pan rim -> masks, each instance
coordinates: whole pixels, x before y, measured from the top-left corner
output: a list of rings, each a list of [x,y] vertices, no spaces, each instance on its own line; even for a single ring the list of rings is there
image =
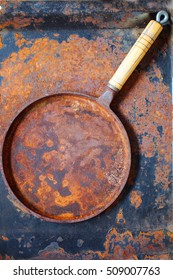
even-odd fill
[[[32,214],[33,216],[45,221],[57,223],[75,223],[88,220],[89,219],[97,216],[103,212],[113,204],[117,200],[123,189],[126,184],[130,172],[131,164],[131,149],[129,139],[126,131],[123,124],[117,116],[111,109],[111,108],[97,101],[98,97],[89,96],[85,94],[76,92],[71,92],[68,91],[64,92],[58,92],[54,94],[44,96],[40,98],[36,98],[31,101],[23,106],[17,112],[14,118],[10,121],[9,125],[6,130],[3,137],[1,154],[2,172],[3,179],[6,187],[10,195],[12,195],[17,203],[17,208],[23,211],[27,214]],[[74,98],[82,98],[93,103],[103,109],[107,113],[109,113],[118,124],[121,130],[121,133],[126,144],[127,156],[126,167],[126,171],[116,196],[111,199],[105,206],[95,212],[91,211],[90,214],[86,214],[79,218],[74,216],[70,219],[66,219],[62,220],[46,216],[31,209],[23,203],[14,192],[8,181],[7,177],[5,173],[4,162],[4,148],[8,134],[19,116],[32,106],[34,106],[38,101],[38,103],[45,99],[54,97],[55,96],[70,96]]]

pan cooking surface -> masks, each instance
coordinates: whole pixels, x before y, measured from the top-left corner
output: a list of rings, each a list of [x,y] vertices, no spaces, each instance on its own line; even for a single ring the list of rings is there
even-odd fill
[[[96,215],[101,212],[111,204],[117,197],[123,188],[128,176],[130,161],[129,143],[123,127],[118,119],[110,112],[93,100],[80,95],[60,94],[43,98],[31,104],[19,114],[10,127],[5,139],[3,151],[3,163],[5,176],[9,186],[18,199],[28,208],[36,214],[48,219],[61,222],[65,221],[70,222],[84,220]]]

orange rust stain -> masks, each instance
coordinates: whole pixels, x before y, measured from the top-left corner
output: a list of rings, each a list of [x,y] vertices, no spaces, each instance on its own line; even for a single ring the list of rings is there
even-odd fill
[[[165,207],[166,205],[166,196],[165,195],[162,195],[158,196],[155,200],[155,204],[157,207],[157,209],[161,209]]]
[[[170,232],[169,230],[168,235],[171,243],[172,242],[173,244],[173,232]]]
[[[69,195],[67,196],[69,197],[65,197],[61,196],[59,192],[57,190],[54,195],[55,197],[55,204],[61,207],[65,207],[66,206],[74,203],[78,200],[78,196],[73,195],[75,194]],[[63,213],[63,217],[69,216],[69,213]],[[75,216],[72,214],[71,212],[71,216]],[[62,213],[61,216],[62,218]]]
[[[0,256],[0,260],[12,260],[15,259],[11,256],[7,255],[6,254],[4,258],[1,254]]]
[[[141,250],[143,249],[141,248],[145,248],[150,242],[151,238],[150,239],[151,234],[149,231],[149,235],[147,232],[140,232],[139,236],[137,238],[136,242],[139,242]]]
[[[48,179],[54,183],[52,184],[57,184],[57,182],[54,177],[53,174],[47,174]]]
[[[65,151],[66,147],[62,145],[61,147],[60,145],[60,150],[61,152]]]
[[[8,241],[10,239],[7,237],[2,235],[1,237],[0,235],[0,238],[4,241]]]
[[[20,190],[23,194],[28,196],[28,201],[34,205],[38,209],[43,213],[47,213],[49,208],[57,206],[60,207],[64,207],[76,203],[78,203],[80,207],[82,215],[84,215],[88,209],[93,209],[93,205],[95,205],[98,201],[98,206],[101,207],[105,201],[103,198],[103,194],[104,190],[100,190],[98,195],[94,196],[93,190],[96,185],[98,191],[97,181],[92,180],[92,189],[90,189],[88,182],[89,178],[85,178],[85,172],[82,176],[77,176],[78,167],[74,172],[73,165],[70,161],[74,159],[74,155],[68,160],[68,164],[65,168],[70,168],[68,173],[64,176],[62,187],[68,187],[69,193],[69,195],[65,196],[61,195],[60,191],[53,188],[48,184],[47,178],[53,180],[55,184],[59,182],[55,181],[51,173],[39,175],[39,181],[36,190],[33,185],[32,175],[33,177],[32,165],[30,165],[30,160],[26,158],[26,155],[21,155],[19,150],[17,155],[19,162],[27,161],[27,174],[23,172],[22,181],[20,178],[22,171],[14,174],[16,182],[18,182]],[[61,166],[59,162],[58,151],[58,147],[57,150],[53,150],[45,153],[43,149],[43,160],[42,164],[46,167],[47,166],[51,166],[50,163],[52,162],[56,163],[56,168],[54,171],[52,168],[52,172],[56,171],[61,170]],[[34,201],[33,197],[27,194],[28,192],[28,185],[33,188],[34,197],[36,196],[36,201]],[[83,188],[80,184],[80,180],[83,176],[84,181],[83,182],[87,181],[87,187],[85,188],[85,192],[83,192]],[[57,217],[69,217],[69,212],[65,214],[59,214],[57,209]],[[23,130],[19,128],[18,136],[16,139],[18,143],[18,139],[22,137],[21,131]],[[40,142],[34,140],[35,149],[37,145],[40,147]],[[75,154],[79,152],[80,148],[76,150],[74,150]],[[23,175],[26,179],[23,184]],[[61,188],[57,184],[56,189]],[[94,151],[90,147],[90,152]],[[109,198],[106,194],[106,199],[110,199]],[[29,121],[31,125],[31,117]],[[81,165],[85,167],[85,163]],[[90,155],[93,160],[93,155],[92,157],[90,153]],[[52,117],[55,117],[54,113]],[[29,130],[29,136],[30,134],[30,128]],[[84,148],[84,154],[86,152]],[[68,186],[68,182],[71,184]],[[117,141],[119,141],[118,138],[117,136]],[[67,156],[67,151],[66,152],[66,158]],[[36,167],[39,168],[39,165]],[[79,213],[79,210],[76,211]],[[72,213],[70,216],[73,216]],[[60,130],[59,133],[61,135]],[[78,157],[78,153],[76,156]],[[34,122],[35,124],[35,117]],[[25,137],[26,139],[26,132]],[[14,145],[15,147],[15,140]],[[68,136],[68,130],[67,133]],[[120,161],[119,164],[120,167]]]
[[[0,260],[12,260],[15,259],[11,256],[7,255],[6,254],[4,258],[0,253]]]
[[[46,143],[48,147],[52,147],[54,144],[52,140],[50,138]]]
[[[69,181],[64,179],[62,183],[62,187],[67,187],[69,185]]]
[[[170,255],[171,254],[159,254],[155,255],[147,255],[143,258],[146,260],[171,260],[172,259]]]
[[[157,243],[162,244],[165,237],[165,234],[163,230],[156,230],[158,231],[150,232],[151,231],[147,232],[141,232],[141,235],[145,235],[147,237],[151,237],[152,234],[153,236],[156,244]]]
[[[164,239],[169,236],[169,232],[165,232],[161,230],[160,231],[156,231],[140,232],[136,238],[132,234],[131,232],[127,230],[123,233],[119,233],[115,228],[112,228],[106,236],[106,240],[104,244],[105,250],[101,252],[102,251],[95,251],[89,250],[82,253],[82,255],[79,253],[74,254],[68,253],[62,248],[55,249],[50,251],[46,249],[41,251],[38,258],[44,259],[48,258],[53,259],[93,259],[96,255],[100,259],[138,259],[138,254],[144,254],[144,259],[169,259],[170,255],[164,252],[165,248]],[[154,254],[151,253],[154,251]]]
[[[123,209],[121,208],[118,213],[116,219],[118,224],[122,224],[126,223],[126,221],[124,217],[123,216]]]
[[[161,183],[163,187],[162,186],[163,190],[167,190],[167,189],[171,188],[171,184],[169,183],[171,183],[169,178],[171,173],[171,168],[170,164],[168,167],[166,164],[162,164],[162,160],[163,160],[161,157],[159,160],[158,158],[158,162],[155,166],[155,179],[154,186],[157,186],[158,183]],[[168,152],[169,154],[169,151],[171,156],[171,151],[168,150],[166,153]]]
[[[15,3],[13,4],[23,2],[23,0],[9,0],[11,1],[7,0],[1,0],[1,4],[3,5],[13,3]]]
[[[0,50],[3,46],[3,44],[2,37],[0,37]]]
[[[118,233],[116,229],[114,227],[107,235],[106,240],[104,244],[105,248],[105,252],[97,252],[100,258],[106,259],[108,256],[112,254],[115,258],[116,259],[121,257],[122,259],[126,257],[129,258],[136,257],[136,253],[134,249],[138,244],[138,252],[142,252],[142,253],[146,254],[153,251],[158,251],[159,255],[161,251],[165,249],[164,239],[169,235],[169,232],[166,233],[162,230],[156,231],[140,232],[138,236],[134,238],[131,232],[127,230],[126,232],[122,233]],[[117,245],[121,247],[121,254],[120,254],[117,249]],[[119,245],[116,244],[118,243]]]
[[[97,252],[98,256],[103,259],[107,259],[111,253],[113,256],[117,256],[117,252],[118,252],[118,256],[117,259],[120,258],[120,254],[124,254],[124,250],[119,251],[123,244],[125,244],[125,239],[127,239],[129,244],[130,240],[133,240],[133,236],[131,232],[129,231],[127,231],[121,234],[119,234],[115,228],[112,228],[109,232],[106,237],[106,240],[104,244],[105,248],[105,252]],[[119,245],[116,244],[119,243]],[[134,253],[133,251],[132,255]]]
[[[131,203],[136,209],[139,208],[142,203],[142,196],[143,194],[139,191],[132,191],[130,195],[130,201]]]
[[[113,254],[107,255],[106,259],[113,259],[115,258],[121,260],[125,260],[129,259],[136,260],[138,259],[137,255],[135,255],[135,250],[132,246],[132,245],[128,244],[130,245],[127,245],[125,251],[120,245],[116,245],[114,248]]]
[[[8,255],[6,255],[5,258],[5,260],[13,260],[13,257]]]
[[[15,33],[14,35],[16,47],[17,46],[20,48],[24,46],[25,45],[31,44],[30,43],[30,42],[24,38],[23,38],[22,34],[18,33]]]
[[[41,18],[26,18],[22,16],[16,16],[11,20],[5,21],[5,23],[0,23],[0,29],[5,29],[3,28],[11,27],[11,25],[14,29],[18,29],[23,28],[29,26],[32,24],[37,25],[41,23],[44,23],[44,20]]]
[[[40,136],[41,136],[39,132],[39,130],[37,133],[35,129],[31,129],[31,133],[30,135],[25,137],[24,140],[24,145],[27,147],[34,148],[38,145],[41,145],[39,146],[43,145],[43,142]]]
[[[85,18],[82,20],[82,22],[87,23],[91,23],[95,25],[99,25],[101,22],[98,18],[94,18],[91,16],[89,16]]]
[[[73,213],[71,212],[65,212],[67,213],[59,214],[59,217],[63,220],[68,220],[76,218],[75,217]],[[69,203],[65,204],[64,202],[64,205],[62,205],[62,203],[59,205],[63,206],[69,205],[67,204]]]

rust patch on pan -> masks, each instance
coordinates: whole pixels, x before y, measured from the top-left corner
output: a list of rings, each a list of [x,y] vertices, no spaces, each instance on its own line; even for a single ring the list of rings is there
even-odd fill
[[[23,111],[14,122],[7,134],[4,145],[3,152],[3,162],[4,172],[7,180],[14,193],[23,204],[41,216],[58,221],[75,221],[87,219],[96,215],[109,206],[117,197],[121,191],[127,179],[129,168],[130,157],[128,141],[118,120],[115,119],[112,114],[94,101],[78,95],[63,94],[48,97],[37,101]]]

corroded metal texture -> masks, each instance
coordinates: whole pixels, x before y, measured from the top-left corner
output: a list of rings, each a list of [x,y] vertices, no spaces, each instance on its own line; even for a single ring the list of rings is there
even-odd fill
[[[169,27],[165,27],[164,31],[156,42],[154,46],[111,105],[112,110],[116,113],[124,125],[130,140],[132,151],[132,164],[129,177],[123,193],[117,204],[96,217],[84,222],[71,224],[55,224],[36,218],[29,214],[7,190],[3,179],[1,177],[1,186],[0,207],[1,211],[0,228],[0,254],[2,259],[27,259],[31,258],[78,259],[172,259],[172,237],[173,227],[172,223],[171,170],[171,84],[170,45],[169,41],[170,35]],[[113,73],[141,31],[138,25],[131,29],[123,29],[123,24],[116,28],[111,28],[119,25],[113,25],[113,19],[105,25],[104,17],[98,18],[102,24],[102,29],[90,18],[92,24],[80,23],[82,16],[78,8],[78,19],[69,23],[68,18],[73,18],[72,12],[68,5],[69,1],[57,1],[59,15],[51,15],[53,7],[51,2],[32,2],[33,6],[28,2],[8,4],[3,1],[5,12],[2,16],[2,30],[0,34],[0,55],[1,59],[0,80],[1,84],[0,89],[0,142],[1,148],[6,130],[21,109],[38,98],[45,97],[55,93],[66,92],[80,92],[92,97],[99,97]],[[132,13],[138,15],[142,12],[153,12],[159,3],[158,9],[164,8],[164,1],[157,1],[149,8],[152,1],[134,1],[142,6],[137,12],[134,5],[131,9],[124,9],[128,1],[113,1],[123,3],[116,13],[120,18],[128,10],[130,18]],[[13,18],[15,13],[14,4],[22,13],[14,19],[17,25],[9,24],[11,10]],[[94,1],[84,1],[84,20],[87,14],[91,14],[90,6],[86,7],[86,2],[90,3]],[[44,18],[40,7],[47,9],[47,24]],[[103,14],[106,14],[106,7],[102,6]],[[33,24],[38,18],[41,23]],[[66,9],[62,8],[60,2],[64,4]],[[29,17],[29,13],[36,14]]]
[[[163,230],[143,232],[139,232],[135,238],[132,233],[128,230],[122,233],[118,233],[116,229],[112,228],[106,237],[106,241],[103,243],[104,247],[103,251],[86,251],[82,254],[77,253],[72,255],[73,254],[68,253],[59,246],[60,242],[53,242],[39,252],[39,256],[34,259],[101,259],[117,259],[121,260],[126,259],[131,259],[138,260],[138,254],[142,253],[145,256],[144,259],[168,259],[171,257],[166,253],[162,253],[154,255],[150,255],[150,252],[158,251],[162,252],[164,249],[166,244],[165,239],[169,240],[171,244],[173,241],[173,237],[172,233],[168,232],[164,232]]]
[[[94,100],[83,95],[69,94],[58,94],[39,100],[32,104],[19,114],[10,127],[5,139],[3,150],[3,166],[6,179],[13,192],[23,204],[31,210],[47,220],[63,222],[71,222],[85,220],[98,214],[113,203],[123,189],[129,174],[131,156],[130,151],[129,142],[124,128],[118,119],[113,115],[109,109],[102,106]]]
[[[12,28],[19,29],[23,27],[27,27],[34,26],[38,29],[41,23],[42,28],[46,28],[49,24],[53,29],[56,25],[69,27],[76,26],[76,28],[83,25],[94,28],[127,28],[142,25],[143,27],[152,15],[153,11],[156,12],[162,9],[166,9],[170,1],[160,0],[156,2],[152,0],[146,2],[145,0],[135,0],[111,1],[89,0],[72,1],[68,0],[64,1],[55,0],[51,1],[38,1],[34,0],[30,1],[24,0],[15,0],[11,1],[5,0],[1,0],[2,9],[0,12],[2,15],[0,24],[0,28]]]

